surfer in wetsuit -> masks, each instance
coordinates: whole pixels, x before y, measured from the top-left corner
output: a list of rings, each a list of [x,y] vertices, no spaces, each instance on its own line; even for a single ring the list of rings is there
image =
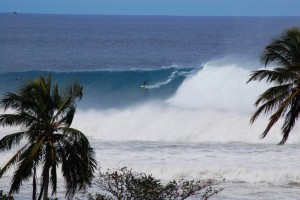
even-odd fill
[[[147,84],[146,80],[145,82],[144,80],[141,86],[142,88],[146,88]]]

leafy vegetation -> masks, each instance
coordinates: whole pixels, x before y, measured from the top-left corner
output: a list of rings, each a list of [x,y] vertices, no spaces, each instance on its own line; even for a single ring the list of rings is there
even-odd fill
[[[122,200],[126,199],[139,200],[183,200],[188,198],[192,196],[196,196],[202,199],[207,199],[223,190],[222,188],[218,189],[213,189],[213,186],[220,183],[214,180],[200,181],[186,181],[182,179],[178,181],[173,180],[169,182],[165,185],[162,184],[160,180],[156,179],[151,175],[147,175],[143,173],[137,173],[124,167],[119,170],[109,170],[104,173],[99,170],[99,176],[96,181],[96,185],[103,192],[95,194],[96,195],[89,194],[88,199],[91,200]]]
[[[261,113],[271,114],[268,125],[261,136],[263,138],[267,135],[274,124],[282,117],[284,117],[284,122],[281,129],[282,131],[282,139],[279,144],[284,144],[287,140],[291,131],[294,127],[295,123],[299,116],[300,112],[300,32],[298,28],[292,28],[283,32],[279,37],[274,39],[265,49],[262,55],[261,59],[265,66],[272,64],[276,66],[274,69],[257,70],[252,73],[248,82],[255,81],[265,81],[272,84],[272,86],[259,96],[255,104],[258,107],[251,119],[252,124],[256,120]]]
[[[4,191],[2,190],[0,190],[0,200],[13,200],[15,199],[11,196],[4,194]]]
[[[84,189],[92,184],[92,181],[97,164],[94,152],[90,145],[88,140],[84,134],[78,130],[70,127],[76,110],[76,101],[81,99],[82,95],[82,87],[78,83],[70,84],[63,90],[59,88],[58,83],[52,84],[50,74],[47,78],[41,77],[24,84],[20,89],[15,92],[7,92],[0,101],[0,106],[6,110],[10,109],[14,113],[0,115],[0,125],[5,126],[20,126],[22,131],[7,135],[0,140],[0,152],[9,150],[13,147],[18,146],[22,140],[27,141],[0,170],[0,178],[10,167],[15,166],[16,169],[13,175],[9,195],[19,192],[21,186],[23,181],[28,181],[32,176],[32,191],[33,199],[37,198],[37,170],[41,169],[41,177],[39,194],[38,199],[48,199],[48,188],[52,186],[52,194],[55,194],[57,189],[57,172],[58,166],[61,166],[62,174],[66,184],[66,197],[72,197],[76,191]]]

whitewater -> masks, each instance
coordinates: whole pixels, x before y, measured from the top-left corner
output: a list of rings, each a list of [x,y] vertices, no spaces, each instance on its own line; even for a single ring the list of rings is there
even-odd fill
[[[0,93],[14,90],[30,79],[50,73],[55,81],[62,83],[78,80],[84,87],[84,96],[78,107],[72,126],[86,134],[96,152],[97,161],[102,169],[128,167],[136,171],[151,174],[165,182],[175,179],[214,179],[222,181],[216,188],[223,187],[223,191],[210,199],[241,200],[260,199],[271,200],[276,199],[291,200],[300,198],[300,124],[295,126],[286,144],[282,146],[277,145],[281,138],[280,129],[282,121],[276,124],[264,140],[259,138],[266,126],[269,116],[260,116],[254,124],[250,124],[250,118],[255,110],[254,103],[258,96],[271,85],[254,82],[246,84],[252,70],[265,67],[259,62],[259,54],[266,43],[284,28],[293,25],[299,25],[299,18],[228,18],[142,17],[58,16],[40,16],[30,15],[20,21],[7,15],[0,15],[0,19],[7,20],[13,25],[4,24],[0,25],[11,31],[25,30],[24,34],[11,35],[1,31],[0,40],[3,44],[0,51],[5,57],[0,63]],[[16,199],[31,199],[31,181],[23,183],[20,193],[16,195]],[[8,192],[13,168],[0,179],[0,188]],[[64,199],[65,192],[63,180],[60,174],[57,198]],[[0,167],[8,161],[13,152],[0,152]],[[19,127],[1,128],[0,137],[21,129]],[[17,60],[11,52],[14,46],[21,48],[16,53]],[[34,37],[29,34],[37,30],[41,32]],[[139,87],[144,81],[148,82],[146,88]],[[48,55],[45,49],[47,45],[52,52]],[[95,28],[95,23],[101,24],[102,29]],[[58,65],[54,65],[52,59],[56,57]],[[88,190],[94,193],[98,189],[94,187]],[[23,23],[27,24],[27,29],[19,25]],[[73,48],[74,42],[81,44]],[[82,27],[88,28],[86,32],[82,31]],[[217,40],[222,35],[223,40]]]

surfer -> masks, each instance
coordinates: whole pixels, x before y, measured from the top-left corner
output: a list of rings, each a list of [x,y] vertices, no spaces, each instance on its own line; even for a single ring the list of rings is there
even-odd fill
[[[141,88],[146,88],[147,84],[146,80],[145,82],[144,80],[141,86]]]

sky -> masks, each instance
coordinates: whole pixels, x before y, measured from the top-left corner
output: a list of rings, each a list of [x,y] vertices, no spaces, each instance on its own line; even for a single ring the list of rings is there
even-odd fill
[[[184,16],[300,16],[300,0],[0,0],[0,13],[10,13],[15,11],[19,13],[31,13],[54,14],[69,14],[114,15],[161,15]]]

